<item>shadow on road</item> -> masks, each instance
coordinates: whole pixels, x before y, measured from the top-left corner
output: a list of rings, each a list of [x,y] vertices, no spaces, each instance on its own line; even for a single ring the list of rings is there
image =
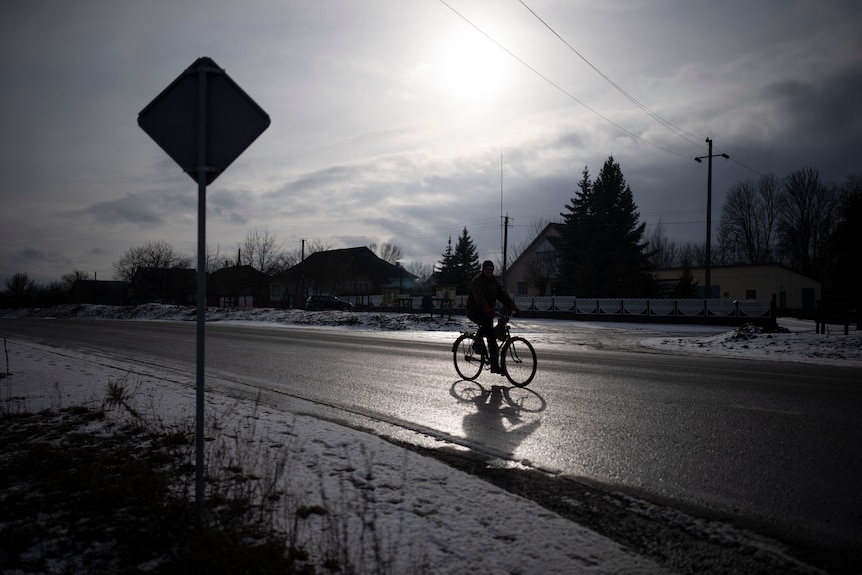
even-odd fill
[[[455,381],[451,389],[452,396],[461,403],[469,403],[475,406],[475,411],[464,416],[462,427],[467,440],[492,448],[500,457],[511,458],[519,444],[541,426],[541,420],[537,418],[526,419],[525,415],[542,412],[546,409],[546,402],[538,393],[524,388],[493,385],[488,389],[474,381]]]

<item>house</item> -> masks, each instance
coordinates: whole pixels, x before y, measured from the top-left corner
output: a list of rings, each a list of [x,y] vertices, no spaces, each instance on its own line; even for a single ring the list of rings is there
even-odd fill
[[[275,276],[272,284],[271,295],[273,303],[280,302],[284,305],[301,306],[308,294],[325,294],[351,296],[364,296],[379,294],[388,289],[408,290],[412,288],[417,277],[399,265],[392,264],[380,258],[367,247],[357,247],[312,253],[302,262]]]
[[[780,264],[756,265],[711,266],[711,290],[715,297],[733,300],[769,300],[775,296],[778,309],[794,309],[813,310],[821,296],[821,284]],[[551,295],[575,295],[559,293],[558,286],[559,253],[563,224],[549,223],[520,255],[506,271],[505,286],[508,292],[518,296],[535,297]],[[671,292],[683,273],[683,267],[655,271],[657,282],[667,293]],[[703,267],[689,270],[700,289],[702,298],[705,282],[705,271]]]
[[[129,286],[129,282],[119,281],[107,281],[87,280],[77,279],[69,290],[69,296],[72,301],[77,304],[122,305],[127,304]]]
[[[270,285],[272,281],[271,277],[249,265],[242,265],[222,268],[210,274],[207,283],[207,289],[209,304],[221,307],[266,307],[270,305]]]
[[[510,293],[520,296],[538,296],[555,295],[558,281],[559,259],[559,253],[563,224],[555,223],[549,223],[505,271],[505,289]]]
[[[820,282],[800,274],[781,264],[710,266],[710,277],[711,291],[721,299],[738,300],[752,300],[756,299],[767,300],[775,299],[778,309],[791,309],[814,310],[817,302],[821,297],[821,287]],[[657,270],[655,274],[661,285],[668,285],[682,276],[683,268]],[[701,293],[705,284],[705,268],[690,268],[691,275],[697,283]]]
[[[197,285],[197,272],[193,269],[169,268],[140,268],[135,272],[129,291],[132,304],[157,303],[180,305],[192,305],[196,301]]]

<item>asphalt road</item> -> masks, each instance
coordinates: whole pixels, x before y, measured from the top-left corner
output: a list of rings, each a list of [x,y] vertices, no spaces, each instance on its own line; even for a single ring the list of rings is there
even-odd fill
[[[851,555],[861,553],[862,505],[859,489],[862,472],[862,392],[859,369],[770,362],[730,360],[587,348],[538,347],[539,372],[527,390],[510,387],[504,378],[483,373],[475,383],[460,381],[452,367],[451,343],[416,340],[404,335],[211,324],[207,326],[207,384],[249,394],[263,390],[265,400],[290,410],[320,414],[428,445],[444,440],[484,454],[566,474],[663,503],[737,520],[789,541],[797,541]],[[195,371],[195,323],[27,319],[0,321],[0,334],[23,335],[54,345],[94,350],[170,369]]]

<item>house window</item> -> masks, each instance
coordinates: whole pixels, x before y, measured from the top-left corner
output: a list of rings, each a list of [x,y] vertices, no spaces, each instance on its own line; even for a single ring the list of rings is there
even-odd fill
[[[528,295],[528,286],[527,282],[517,282],[517,295],[523,296]]]

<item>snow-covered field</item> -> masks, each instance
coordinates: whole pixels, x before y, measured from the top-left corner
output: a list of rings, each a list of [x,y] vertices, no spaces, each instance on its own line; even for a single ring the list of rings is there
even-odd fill
[[[443,574],[526,573],[559,574],[665,573],[665,569],[612,541],[517,496],[440,463],[395,446],[375,436],[314,418],[292,415],[210,393],[206,412],[218,423],[222,438],[207,449],[231,449],[249,465],[267,467],[279,460],[288,467],[283,474],[286,514],[301,505],[338,506],[350,524],[351,540],[358,552],[363,525],[373,519],[377,538],[389,552],[393,573],[407,572],[418,565],[434,566],[431,572]],[[121,383],[130,389],[138,409],[166,421],[194,421],[194,373],[187,380],[140,365],[132,366],[116,358],[49,347],[23,339],[5,338],[5,361],[0,367],[10,375],[1,380],[3,408],[35,410],[73,405],[102,406],[109,384]],[[669,326],[514,319],[515,330],[535,342],[537,347],[596,341],[664,352],[862,366],[862,333],[853,330],[847,337],[838,329],[827,335],[816,335],[813,323],[782,320],[783,333],[765,333],[750,327],[736,329],[702,326]],[[430,320],[409,314],[344,313],[271,310],[211,310],[209,321],[270,322],[295,330],[305,326],[398,332],[398,336],[450,340],[459,330],[469,326],[463,318]],[[194,320],[194,310],[164,306],[121,308],[90,306],[79,308],[58,308],[42,311],[42,317],[74,317],[155,320]],[[0,335],[4,324],[17,313],[0,318]]]

